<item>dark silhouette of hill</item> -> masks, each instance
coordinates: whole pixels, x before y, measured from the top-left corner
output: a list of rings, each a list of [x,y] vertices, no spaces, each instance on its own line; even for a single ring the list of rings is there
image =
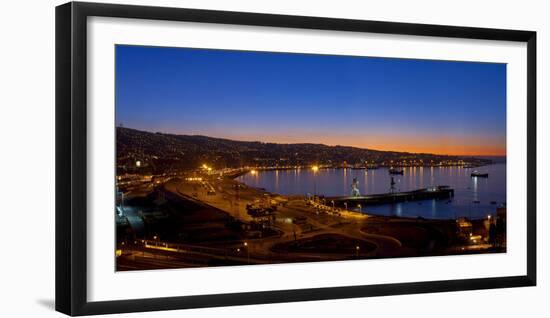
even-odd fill
[[[138,159],[143,167],[147,166],[155,172],[168,169],[191,169],[199,167],[204,162],[216,168],[231,167],[254,166],[272,167],[277,166],[300,166],[316,164],[339,166],[345,163],[350,165],[361,164],[367,162],[382,165],[388,165],[407,160],[421,160],[425,163],[449,160],[455,160],[459,157],[428,154],[415,154],[403,152],[383,151],[345,146],[330,146],[322,144],[306,143],[286,144],[255,141],[240,141],[197,135],[180,135],[161,133],[154,133],[127,128],[116,127],[117,164],[118,168],[131,167]]]

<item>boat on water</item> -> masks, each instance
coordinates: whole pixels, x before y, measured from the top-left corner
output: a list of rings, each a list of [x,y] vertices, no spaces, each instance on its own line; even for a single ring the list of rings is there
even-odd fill
[[[488,178],[488,173],[484,173],[476,171],[475,171],[471,173],[471,177]]]
[[[397,169],[391,168],[388,170],[389,174],[396,175],[402,175],[404,174],[404,170],[402,169]]]

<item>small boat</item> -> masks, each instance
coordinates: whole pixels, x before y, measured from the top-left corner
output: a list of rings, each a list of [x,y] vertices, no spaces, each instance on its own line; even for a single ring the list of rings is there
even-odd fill
[[[488,173],[483,173],[476,171],[475,171],[471,173],[471,177],[488,178]]]
[[[388,170],[389,174],[398,175],[403,175],[404,173],[404,171],[402,169],[400,170],[392,168],[391,168]]]
[[[478,204],[481,202],[478,200],[474,200],[473,202],[474,204]]]

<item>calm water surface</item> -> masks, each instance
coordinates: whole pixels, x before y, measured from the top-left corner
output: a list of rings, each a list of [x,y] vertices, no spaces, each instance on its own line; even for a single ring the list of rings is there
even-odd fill
[[[431,186],[448,185],[455,189],[455,197],[451,200],[428,200],[369,206],[361,208],[365,212],[383,215],[391,215],[411,217],[421,216],[426,218],[439,219],[455,218],[462,216],[473,218],[485,217],[489,214],[496,215],[496,207],[506,205],[506,164],[493,164],[475,169],[480,172],[489,173],[489,178],[472,178],[470,175],[473,169],[460,167],[416,167],[404,168],[404,175],[393,175],[397,191],[408,191]],[[262,171],[254,174],[250,173],[237,178],[251,187],[263,188],[270,192],[288,195],[302,195],[313,194],[329,196],[339,196],[350,195],[353,177],[358,179],[361,194],[388,193],[390,186],[390,176],[386,167],[374,170],[332,169],[321,169],[315,173],[309,169]]]

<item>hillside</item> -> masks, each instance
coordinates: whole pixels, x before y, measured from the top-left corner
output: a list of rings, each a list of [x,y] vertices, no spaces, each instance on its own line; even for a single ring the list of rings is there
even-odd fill
[[[344,163],[352,165],[366,162],[382,165],[389,165],[391,161],[418,160],[425,162],[437,162],[455,160],[459,157],[428,154],[414,154],[401,152],[381,151],[353,147],[303,143],[297,144],[286,144],[239,141],[196,135],[180,135],[146,132],[128,128],[117,127],[116,134],[117,165],[119,169],[127,169],[133,165],[139,160],[141,165],[155,172],[178,169],[194,169],[203,163],[207,163],[217,168],[249,166],[289,166],[319,164],[338,166]]]

